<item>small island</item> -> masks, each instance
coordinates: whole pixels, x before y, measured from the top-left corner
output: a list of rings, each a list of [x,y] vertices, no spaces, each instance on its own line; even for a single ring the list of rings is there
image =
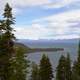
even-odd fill
[[[30,53],[35,52],[40,52],[45,51],[49,52],[56,51],[63,51],[65,49],[61,48],[33,48],[27,51]]]

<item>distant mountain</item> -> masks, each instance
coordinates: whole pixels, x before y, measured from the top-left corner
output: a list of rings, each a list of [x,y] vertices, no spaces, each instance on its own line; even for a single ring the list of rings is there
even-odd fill
[[[55,43],[78,43],[79,41],[79,39],[65,39],[61,40],[61,39],[56,40],[50,39],[52,40],[43,39],[35,40],[23,39],[18,39],[17,42],[20,42],[25,44],[28,43],[50,43],[48,42]]]
[[[70,47],[71,45],[71,48],[73,44],[74,45],[78,46],[79,39],[70,39],[58,40],[54,40],[50,39],[52,40],[43,39],[35,40],[24,39],[20,39],[16,41],[20,43],[21,43],[31,48],[59,48]]]

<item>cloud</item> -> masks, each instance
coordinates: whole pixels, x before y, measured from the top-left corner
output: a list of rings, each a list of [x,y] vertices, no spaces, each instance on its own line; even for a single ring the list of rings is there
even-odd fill
[[[56,0],[52,1],[48,0],[18,0],[20,1],[16,0],[2,0],[0,1],[2,5],[3,2],[3,4],[7,2],[13,6],[20,7],[33,6],[37,6],[41,5],[44,6],[44,5],[48,7],[55,7],[55,6],[57,7],[60,6],[58,7],[63,6],[68,5],[68,4],[79,1],[80,0],[67,0],[69,1],[65,0]]]
[[[69,26],[70,28],[71,25],[75,25],[79,23],[80,23],[80,10],[72,10],[70,11],[61,13],[49,16],[39,19],[34,20],[33,22],[45,22],[49,24],[50,25],[51,23],[51,27],[53,24],[53,28],[55,26],[60,27],[60,26],[64,27],[68,27]]]
[[[15,36],[19,39],[32,39],[36,40],[41,39],[56,39],[54,40],[61,39],[68,39],[79,38],[79,35],[75,34],[57,34],[53,32],[46,28],[43,29],[43,26],[42,28],[36,27],[22,27],[24,28],[20,27],[16,27],[15,30],[16,28]],[[76,30],[79,30],[80,33],[80,30],[78,29]]]
[[[69,7],[66,5],[70,5],[74,3],[75,4],[76,3],[80,3],[79,0],[67,0],[69,1],[65,0],[53,0],[55,1],[47,0],[18,0],[20,1],[16,0],[0,0],[0,6],[1,4],[0,8],[0,12],[3,10],[4,6],[7,2],[10,4],[13,9],[13,13],[16,15],[22,13],[24,9],[25,7],[25,9],[29,7],[32,7],[37,6],[35,7],[39,6],[43,9],[57,8],[64,7],[65,6]]]
[[[58,21],[59,22],[72,21],[80,20],[80,10],[73,10],[69,11],[57,14],[53,15],[40,19],[39,18],[39,22],[41,20],[45,21],[43,20],[47,21],[51,21],[49,22],[54,21],[54,22]],[[37,19],[36,21],[38,21]]]
[[[21,14],[24,10],[25,8],[25,10],[30,7],[39,6],[41,5],[42,7],[42,5],[50,3],[52,1],[46,0],[0,0],[0,13],[3,13],[3,10],[6,3],[9,3],[10,5],[13,9],[13,14],[17,15]]]
[[[80,3],[80,1],[78,0],[57,0],[51,3],[49,3],[45,5],[44,6],[45,9],[55,8],[59,8],[67,6],[67,8],[69,8],[71,4],[72,5],[77,5],[75,4],[79,5],[76,3]]]
[[[43,25],[35,23],[34,23],[30,26],[26,25],[28,26],[15,27],[16,33],[15,31],[15,35],[17,38],[30,39],[38,39],[43,37],[49,34],[51,34],[50,31],[51,30],[46,29]]]
[[[1,2],[0,0],[1,4],[5,4],[7,2],[13,6],[20,7],[30,6],[41,5],[46,4],[50,2],[49,0],[18,0],[20,1],[16,0],[1,0]]]
[[[18,27],[20,28],[16,27],[16,33],[15,33],[18,38],[23,38],[27,39],[25,38],[30,39],[67,39],[71,38],[70,39],[74,38],[78,38],[80,34],[80,24],[79,26],[80,22],[80,10],[74,10],[66,12],[65,12],[58,14],[53,15],[39,19],[33,21],[32,25],[27,26],[29,25]]]
[[[15,28],[16,30],[15,34],[17,38],[18,38],[22,39],[20,38],[27,39],[36,39],[34,40],[39,39],[66,39],[79,38],[80,31],[79,27],[72,27],[73,24],[73,26],[77,23],[68,23],[64,21],[65,22],[60,21],[62,22],[57,22],[53,23],[55,22],[49,22],[47,25],[43,24],[38,23],[40,22],[32,23],[32,25],[27,26],[29,25],[18,27]]]
[[[72,10],[69,5],[74,6],[74,3],[76,6],[79,1],[80,0],[68,0],[70,1],[64,0],[56,0],[52,2],[48,0],[18,0],[20,1],[16,0],[1,0],[0,3],[1,7],[0,8],[0,13],[2,13],[2,9],[3,9],[6,2],[9,2],[10,4],[13,8],[13,10],[14,14],[19,16],[19,14],[23,14],[23,11],[25,11],[24,8],[26,9],[27,7],[40,6],[45,9],[56,8],[65,7],[65,6],[70,8],[69,10],[62,12],[60,12],[57,14],[50,15],[45,17],[34,20],[33,21],[31,25],[16,25],[15,30],[16,30],[15,34],[17,38],[38,39],[63,39],[74,38],[78,38],[78,37],[80,33],[80,9],[78,8],[79,9],[74,9]],[[37,15],[37,12],[36,13]]]
[[[58,14],[50,16],[35,20],[33,22],[39,23],[44,22],[44,24],[46,27],[45,26],[46,30],[48,30],[50,34],[48,36],[48,33],[46,33],[47,38],[53,37],[51,38],[57,38],[58,35],[58,38],[65,38],[63,39],[68,38],[74,38],[75,36],[75,38],[79,36],[80,34],[80,24],[79,26],[80,22],[80,10],[73,10],[71,11],[65,12]]]

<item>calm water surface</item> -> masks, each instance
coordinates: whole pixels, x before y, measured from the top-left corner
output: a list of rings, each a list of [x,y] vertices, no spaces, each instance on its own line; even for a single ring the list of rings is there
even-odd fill
[[[36,48],[40,47],[38,48],[42,47],[40,48],[44,47],[47,48],[47,47],[51,48],[50,47],[56,48],[54,47],[58,48],[56,47],[60,48],[64,48],[64,51],[59,51],[53,52],[55,51],[51,52],[40,52],[30,53],[28,56],[29,60],[33,62],[36,62],[38,65],[40,61],[42,55],[45,54],[49,56],[47,57],[49,57],[53,67],[56,68],[56,67],[58,63],[58,61],[60,57],[62,54],[66,56],[68,52],[70,54],[72,62],[73,61],[76,59],[78,50],[78,44],[72,43],[73,44],[69,43],[71,44],[62,44],[61,46],[61,44],[47,45],[48,46],[42,45],[43,46],[39,45],[41,46],[36,45],[34,46],[35,45],[30,45],[30,47],[38,47]]]

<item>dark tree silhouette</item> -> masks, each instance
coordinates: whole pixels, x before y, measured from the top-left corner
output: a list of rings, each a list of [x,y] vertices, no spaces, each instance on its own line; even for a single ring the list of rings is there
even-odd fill
[[[4,10],[4,14],[3,15],[4,19],[0,21],[0,76],[1,80],[8,80],[8,78],[10,74],[10,68],[9,70],[10,62],[10,58],[11,60],[13,53],[14,55],[14,42],[15,38],[13,32],[12,34],[13,29],[12,29],[11,25],[14,24],[14,19],[12,15],[12,9],[9,5],[8,3],[7,3]]]
[[[78,50],[78,54],[77,61],[74,62],[72,70],[72,74],[73,80],[76,80],[74,79],[79,80],[80,80],[80,39],[79,41]]]
[[[32,68],[30,80],[39,80],[39,68],[37,64],[33,62],[32,64]]]
[[[65,72],[65,68],[66,64],[65,66],[66,60],[66,58],[62,55],[59,60],[59,63],[57,67],[56,74],[56,80],[65,80],[66,76]]]
[[[40,80],[52,80],[53,76],[53,71],[52,66],[48,57],[49,56],[47,56],[44,54],[43,53],[42,59],[40,61],[40,67],[39,65],[40,69],[39,72]]]
[[[66,69],[65,67],[66,71],[65,72],[66,76],[66,80],[72,80],[72,75],[71,66],[71,62],[69,53],[68,52],[65,65]]]
[[[5,6],[4,12],[3,15],[3,20],[0,20],[0,80],[26,80],[27,67],[29,66],[28,63],[28,62],[25,58],[24,49],[23,49],[20,47],[19,46],[15,47],[15,42],[14,44],[15,39],[14,34],[12,32],[14,31],[12,27],[10,26],[13,25],[15,21],[14,22],[14,18],[12,14],[12,9],[9,5],[8,2]]]

